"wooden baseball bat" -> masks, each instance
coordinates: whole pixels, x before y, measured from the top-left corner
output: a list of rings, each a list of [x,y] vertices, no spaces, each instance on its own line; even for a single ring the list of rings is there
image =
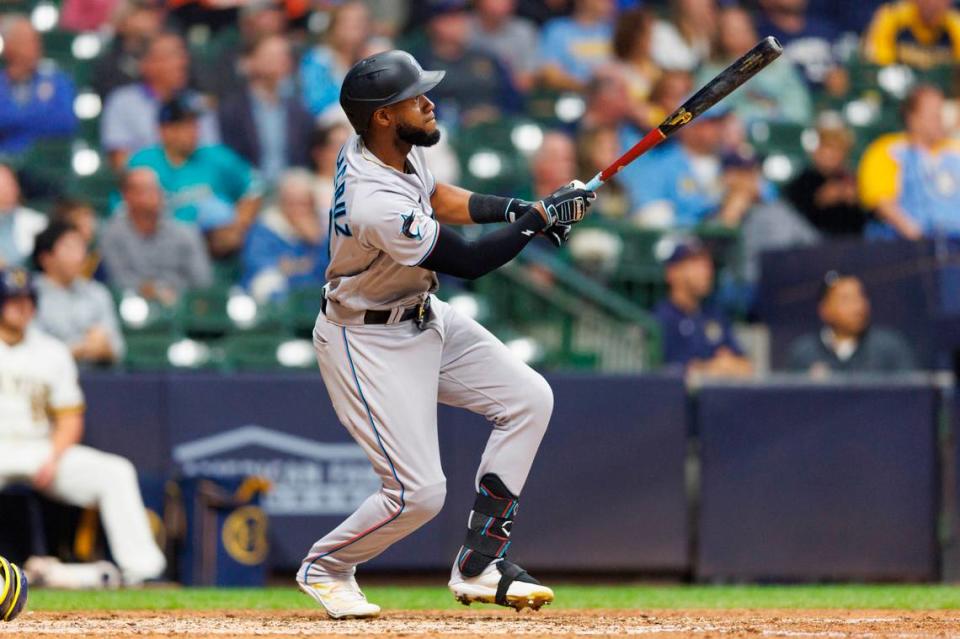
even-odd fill
[[[721,72],[697,92],[660,124],[614,162],[591,179],[586,185],[587,190],[594,191],[623,168],[716,104],[780,56],[783,50],[781,44],[772,36],[768,36]]]

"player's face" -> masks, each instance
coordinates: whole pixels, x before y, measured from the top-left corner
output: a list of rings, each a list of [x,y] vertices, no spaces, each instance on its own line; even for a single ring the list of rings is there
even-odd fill
[[[396,133],[398,138],[404,142],[417,146],[432,146],[440,140],[440,132],[437,127],[434,103],[424,95],[419,95],[391,106],[394,115],[397,119]]]
[[[31,297],[21,296],[10,298],[4,302],[0,311],[0,323],[5,328],[19,333],[25,330],[33,318],[35,311],[34,304]]]

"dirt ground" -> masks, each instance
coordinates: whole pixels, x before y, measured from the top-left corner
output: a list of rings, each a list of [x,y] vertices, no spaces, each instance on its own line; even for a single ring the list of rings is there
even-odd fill
[[[304,637],[331,638],[373,636],[415,638],[455,637],[478,638],[517,635],[525,638],[589,637],[617,637],[633,635],[651,635],[661,638],[690,637],[812,637],[845,638],[888,637],[960,637],[960,611],[809,611],[784,610],[622,611],[548,611],[516,613],[510,611],[467,609],[460,611],[413,612],[391,611],[374,620],[330,621],[319,611],[89,612],[28,612],[12,623],[0,625],[0,638],[49,637],[191,638]]]

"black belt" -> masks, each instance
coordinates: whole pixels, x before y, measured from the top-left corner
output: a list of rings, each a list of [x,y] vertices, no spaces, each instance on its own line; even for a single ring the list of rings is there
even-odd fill
[[[393,311],[387,310],[368,310],[364,312],[364,324],[387,324],[390,320]],[[397,321],[406,321],[416,319],[421,316],[421,308],[425,307],[423,312],[425,315],[429,308],[429,304],[425,302],[424,304],[411,307],[405,310]],[[327,300],[325,295],[321,295],[321,311],[326,314]]]

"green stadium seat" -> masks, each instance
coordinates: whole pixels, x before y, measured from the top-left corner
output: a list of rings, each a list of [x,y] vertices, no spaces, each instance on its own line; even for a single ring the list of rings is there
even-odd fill
[[[230,307],[232,295],[229,286],[216,285],[206,289],[197,289],[184,292],[176,311],[176,325],[189,336],[205,338],[222,336],[233,333],[275,331],[280,329],[283,324],[281,315],[276,309],[268,305],[248,306],[254,304],[253,299],[245,296],[232,303],[247,305],[233,311],[236,315],[253,314],[246,322],[231,316]]]
[[[128,370],[135,371],[167,370],[173,367],[168,358],[169,348],[177,339],[169,334],[161,335],[150,335],[128,334],[125,336],[126,342],[126,353],[124,361],[124,365]]]
[[[242,265],[238,256],[219,258],[213,262],[214,280],[218,286],[224,286],[229,287],[240,279]]]
[[[106,165],[101,165],[100,170],[90,176],[77,177],[74,181],[72,190],[77,197],[90,201],[100,215],[105,216],[109,214],[112,197],[118,188],[118,182],[115,174]]]
[[[313,370],[317,367],[310,341],[285,335],[233,335],[223,340],[223,368],[229,371]]]
[[[214,369],[219,367],[223,358],[221,347],[214,341],[196,341],[172,335],[132,335],[127,337],[127,352],[124,362],[126,368],[131,371],[190,370]]]
[[[297,336],[308,338],[312,336],[312,331],[319,313],[322,290],[322,286],[312,287],[292,290],[283,304],[283,311],[288,328]]]
[[[44,47],[44,52],[46,56],[55,60],[59,61],[63,60],[67,61],[74,60],[72,49],[72,45],[75,37],[74,33],[67,31],[61,31],[55,29],[42,33],[42,39]]]
[[[141,301],[127,302],[136,308],[124,308],[124,292],[117,289],[110,289],[116,305],[124,333],[132,335],[169,335],[175,327],[173,310],[165,307],[155,302],[147,302],[144,310]],[[145,309],[146,317],[140,317]]]
[[[803,156],[805,152],[803,145],[803,135],[808,126],[788,123],[774,123],[756,122],[749,129],[749,139],[756,152],[762,155],[768,155],[774,153],[779,153],[791,156]]]
[[[514,134],[517,127],[524,125],[540,126],[528,118],[504,118],[498,121],[481,123],[459,129],[452,138],[462,169],[463,176],[462,181],[464,187],[471,190],[512,196],[522,192],[529,187],[529,173],[527,157],[518,149],[514,139]]]
[[[207,289],[191,290],[184,292],[176,311],[177,323],[186,334],[193,336],[221,336],[227,334],[233,329],[234,325],[227,312],[227,305],[229,298],[229,289],[224,286],[215,286]]]

